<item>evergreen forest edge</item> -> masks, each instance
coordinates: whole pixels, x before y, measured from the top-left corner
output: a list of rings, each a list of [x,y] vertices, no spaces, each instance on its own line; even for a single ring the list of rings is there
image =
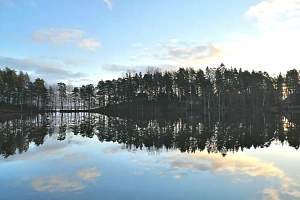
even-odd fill
[[[280,74],[275,77],[270,76],[267,72],[255,71],[250,72],[246,70],[231,68],[227,68],[222,64],[216,68],[197,69],[189,68],[180,68],[176,71],[166,71],[162,72],[159,68],[148,67],[146,73],[127,71],[124,76],[117,79],[109,80],[100,80],[96,87],[92,84],[84,85],[80,87],[74,87],[61,82],[47,87],[45,82],[42,78],[37,78],[32,82],[27,72],[20,71],[16,71],[7,67],[4,70],[0,69],[0,115],[16,113],[49,112],[59,110],[62,112],[75,112],[82,111],[101,112],[156,111],[195,111],[193,110],[202,111],[257,111],[262,110],[267,111],[300,110],[300,71],[294,69],[287,71],[285,75]]]

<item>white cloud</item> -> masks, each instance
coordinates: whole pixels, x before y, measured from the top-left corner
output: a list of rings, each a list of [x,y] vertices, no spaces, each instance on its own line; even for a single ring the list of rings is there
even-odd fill
[[[179,174],[175,174],[177,175],[173,176],[174,179],[178,179],[183,178],[181,177],[188,175],[185,173],[181,173]],[[171,170],[170,172],[172,172]]]
[[[167,172],[161,172],[163,173],[176,173],[173,177],[174,178],[180,178],[186,174],[177,173],[183,170],[194,171],[207,171],[217,175],[220,175],[226,172],[226,178],[228,175],[229,180],[236,176],[238,177],[245,176],[245,178],[250,177],[263,177],[268,180],[277,178],[280,182],[280,186],[277,190],[269,188],[264,189],[262,192],[270,197],[275,200],[280,194],[285,194],[291,197],[300,198],[300,184],[293,179],[287,176],[284,171],[277,167],[272,163],[265,162],[257,158],[248,156],[243,156],[235,155],[227,156],[226,159],[215,154],[208,154],[204,152],[197,152],[199,153],[189,154],[189,156],[183,155],[179,153],[164,157],[159,158],[157,162],[161,164],[166,164],[170,166]],[[241,184],[240,180],[238,183]]]
[[[80,48],[84,49],[85,50],[96,51],[96,47],[97,48],[101,46],[101,43],[97,41],[93,38],[88,38],[90,39],[85,39],[79,42],[77,46]]]
[[[223,49],[226,53],[226,55],[223,59],[219,59],[219,62],[222,62],[226,65],[230,65],[236,67],[241,67],[245,70],[256,70],[267,71],[271,75],[275,74],[279,74],[279,72],[285,72],[285,70],[293,69],[294,68],[298,69],[300,65],[297,52],[300,45],[299,34],[300,36],[300,30],[288,28],[286,24],[282,24],[281,27],[286,27],[281,29],[277,28],[271,32],[265,34],[255,38],[247,38],[236,41],[229,41],[223,45]]]
[[[157,41],[156,45],[159,46],[163,46],[164,45],[163,41],[159,40],[160,41]]]
[[[0,66],[1,68],[8,67],[15,70],[22,70],[28,72],[28,73],[32,79],[36,78],[38,77],[43,79],[49,83],[56,83],[63,80],[67,80],[69,79],[78,82],[82,79],[87,78],[87,74],[80,72],[75,72],[67,70],[67,66],[63,64],[56,61],[44,60],[42,60],[34,58],[16,58],[6,57],[0,56]]]
[[[92,168],[88,168],[77,172],[77,178],[74,176],[70,176],[65,174],[61,174],[46,176],[41,177],[33,179],[29,184],[33,188],[38,191],[45,192],[64,192],[75,191],[84,189],[84,186],[82,180],[87,181],[92,181],[96,178],[102,175],[102,173],[96,170],[96,167]]]
[[[124,72],[131,69],[135,69],[133,68],[135,67],[131,66],[122,65],[114,64],[107,63],[103,65],[102,68],[108,71],[117,72]]]
[[[300,1],[298,0],[266,0],[254,6],[250,7],[248,11],[246,12],[246,16],[253,17],[257,19],[258,21],[258,25],[263,28],[270,28],[274,26],[278,20],[281,21],[286,19],[287,18],[299,17],[300,13]]]
[[[160,46],[163,47],[154,54],[156,58],[163,60],[175,61],[179,62],[183,64],[189,64],[187,65],[198,63],[200,62],[218,58],[223,56],[224,53],[221,48],[216,46],[216,45],[211,44],[205,45],[190,45],[184,42],[180,42],[180,44],[176,42],[176,43],[171,45],[165,46]]]
[[[51,28],[49,29],[42,29],[38,30],[32,35],[33,39],[37,42],[49,43],[53,45],[59,45],[68,43],[75,39],[81,38],[83,36],[84,32],[85,31],[74,29],[67,29],[61,28],[59,29]]]
[[[132,44],[132,46],[137,47],[143,46],[143,44],[139,43],[134,43],[136,44]]]
[[[130,59],[137,59],[137,56],[131,56]]]
[[[103,174],[102,173],[98,171],[96,171],[96,167],[92,168],[90,168],[82,170],[78,172],[77,173],[78,177],[79,177],[85,180],[94,180],[94,178],[99,177]]]
[[[266,199],[276,200],[280,200],[279,193],[278,195],[278,190],[267,188],[269,189],[264,189],[263,193],[268,196],[267,197],[263,199],[267,200]]]
[[[179,43],[181,41],[178,39],[172,39],[171,41],[174,43]]]
[[[64,175],[51,175],[53,176],[48,176],[39,178],[35,178],[30,184],[30,186],[34,188],[36,190],[42,192],[60,192],[75,191],[80,190],[84,188],[81,182],[75,180],[71,180],[71,179]]]
[[[77,44],[77,47],[85,50],[96,51],[96,48],[100,47],[102,43],[98,42],[95,38],[88,38],[82,39],[83,36],[85,32],[82,30],[60,28],[62,29],[49,28],[51,29],[41,29],[36,31],[31,37],[35,40],[33,41],[44,43],[55,45]]]
[[[112,4],[110,0],[104,0],[104,1],[107,5],[109,9],[112,9]]]

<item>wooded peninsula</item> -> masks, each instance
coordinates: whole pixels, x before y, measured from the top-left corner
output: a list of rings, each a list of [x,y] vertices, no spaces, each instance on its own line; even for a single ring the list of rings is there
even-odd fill
[[[162,72],[159,68],[148,67],[145,73],[129,71],[125,72],[123,76],[117,79],[109,80],[100,80],[97,85],[90,84],[79,86],[74,86],[62,82],[52,85],[47,85],[43,79],[37,77],[33,82],[27,73],[22,71],[18,71],[8,68],[0,69],[0,115],[15,113],[50,112],[56,111],[67,112],[77,112],[81,111],[102,112],[155,111],[201,111],[205,112],[210,111],[237,111],[261,110],[265,111],[300,110],[300,72],[295,69],[289,70],[284,74],[280,74],[275,77],[270,76],[267,72],[255,71],[250,72],[246,70],[231,68],[227,68],[222,64],[216,68],[197,69],[189,68],[180,68],[176,71],[166,71]]]

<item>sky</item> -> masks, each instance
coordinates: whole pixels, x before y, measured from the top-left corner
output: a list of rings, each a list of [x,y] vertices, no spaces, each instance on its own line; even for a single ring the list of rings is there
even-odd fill
[[[144,73],[148,67],[157,67],[163,70],[176,70],[180,67],[191,67],[204,70],[206,66],[217,67],[223,62],[227,68],[233,67],[251,71],[266,71],[272,76],[294,69],[300,70],[299,48],[300,44],[300,0],[249,0],[245,1],[221,0],[202,1],[198,0],[174,0],[170,1],[152,0],[62,0],[58,1],[42,0],[0,0],[0,69],[8,67],[17,71],[21,70],[27,72],[33,80],[38,77],[44,79],[49,85],[62,81],[73,85],[94,84],[101,80],[116,79],[128,70]]]

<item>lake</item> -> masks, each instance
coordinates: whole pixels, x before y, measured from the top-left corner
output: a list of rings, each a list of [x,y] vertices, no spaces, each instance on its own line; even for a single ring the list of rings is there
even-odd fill
[[[198,114],[188,113],[157,118],[146,114],[135,114],[131,116],[108,116],[92,113],[55,113],[24,117],[8,121],[0,122],[0,199],[145,199],[289,199],[300,199],[300,153],[298,149],[300,141],[300,129],[299,116],[295,114],[278,115],[262,113],[217,113]]]

